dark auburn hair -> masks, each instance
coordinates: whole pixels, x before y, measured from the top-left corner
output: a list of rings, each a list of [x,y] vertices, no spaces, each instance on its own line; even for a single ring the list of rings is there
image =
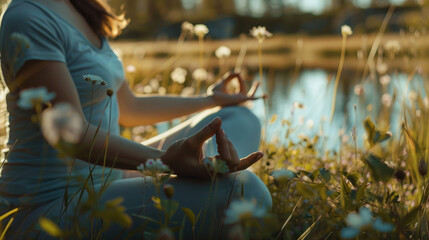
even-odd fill
[[[112,38],[117,37],[126,26],[128,24],[128,20],[126,20],[123,13],[116,15],[108,4],[103,0],[69,0],[72,4],[83,16],[96,34],[103,36],[112,37]]]

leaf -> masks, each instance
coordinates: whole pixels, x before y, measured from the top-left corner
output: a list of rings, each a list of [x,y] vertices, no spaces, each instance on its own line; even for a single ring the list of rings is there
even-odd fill
[[[355,188],[356,187],[358,186],[358,182],[361,177],[359,173],[355,172],[349,173],[345,172],[344,174],[347,178],[352,184]]]
[[[414,208],[404,216],[403,220],[403,224],[406,226],[412,223],[413,223],[413,221],[417,220],[418,215],[422,207],[418,206]]]
[[[368,116],[364,121],[364,125],[367,136],[368,141],[371,147],[372,146],[374,145],[373,139],[374,137],[375,125]]]
[[[194,213],[191,209],[182,207],[181,210],[182,208],[182,210],[190,221],[193,227],[195,226],[196,222],[196,218]]]
[[[324,182],[329,182],[331,178],[331,174],[330,174],[329,170],[328,170],[325,168],[320,168],[319,170],[320,176],[326,181]]]
[[[297,182],[296,189],[297,187],[297,191],[301,193],[304,198],[311,198],[315,196],[315,192],[312,188],[305,184],[301,182]]]
[[[152,197],[152,201],[154,202],[154,206],[158,209],[162,211],[161,200],[160,198],[153,196]]]
[[[61,237],[62,235],[62,231],[54,222],[49,219],[42,217],[39,220],[39,224],[41,228],[51,236],[56,237]]]
[[[375,131],[373,139],[375,143],[380,143],[389,139],[392,137],[392,134],[388,131],[375,130]]]
[[[299,172],[310,178],[313,182],[314,179],[314,175],[311,173],[307,171],[303,170],[299,170],[298,172]]]
[[[372,176],[376,181],[388,182],[393,175],[395,171],[390,167],[388,165],[381,161],[381,159],[373,154],[368,154],[364,159],[364,161],[369,168]]]
[[[162,209],[167,213],[169,217],[172,217],[177,210],[179,205],[179,203],[177,201],[161,199],[161,201]]]
[[[392,135],[389,131],[387,131],[376,129],[375,125],[368,116],[364,121],[364,125],[367,136],[368,143],[369,143],[371,147],[375,145],[376,143],[380,143],[389,139],[393,136]]]
[[[367,187],[367,185],[368,181],[365,181],[364,183],[357,188],[356,193],[356,203],[359,203],[363,196],[364,196],[365,190]]]
[[[162,223],[152,218],[146,216],[140,215],[132,214],[132,216],[145,220],[147,220],[147,221],[155,223],[161,226],[162,226]]]
[[[349,202],[350,197],[349,194],[351,193],[351,189],[350,188],[342,176],[341,177],[341,205],[343,209],[343,210],[347,210],[350,204],[350,200]]]

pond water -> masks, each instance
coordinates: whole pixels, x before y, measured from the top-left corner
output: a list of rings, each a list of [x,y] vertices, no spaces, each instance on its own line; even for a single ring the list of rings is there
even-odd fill
[[[358,135],[358,144],[362,145],[365,133],[363,122],[366,117],[370,117],[377,125],[384,129],[389,130],[394,134],[400,131],[402,103],[405,98],[405,106],[417,108],[410,99],[421,99],[428,107],[428,102],[425,91],[424,82],[421,75],[415,74],[407,84],[408,75],[404,73],[384,74],[382,80],[386,82],[390,80],[389,84],[382,85],[379,77],[372,80],[359,81],[358,76],[352,72],[344,72],[340,81],[348,80],[340,84],[337,94],[336,107],[332,123],[330,117],[335,76],[331,73],[322,69],[308,69],[301,72],[296,80],[292,85],[292,72],[278,72],[271,81],[265,83],[265,89],[269,89],[270,97],[267,103],[268,118],[264,118],[264,104],[262,100],[256,101],[252,110],[261,118],[270,121],[273,114],[277,114],[277,119],[273,124],[268,124],[267,131],[268,140],[277,141],[285,143],[286,125],[282,124],[282,119],[287,119],[294,130],[290,140],[298,141],[300,136],[307,136],[311,138],[318,134],[326,137],[325,144],[325,149],[338,150],[340,145],[339,131],[345,131],[343,141],[351,143],[351,132],[355,123]],[[295,103],[303,104],[303,108],[294,108]],[[395,94],[396,100],[392,99]],[[356,104],[356,111],[353,110]]]

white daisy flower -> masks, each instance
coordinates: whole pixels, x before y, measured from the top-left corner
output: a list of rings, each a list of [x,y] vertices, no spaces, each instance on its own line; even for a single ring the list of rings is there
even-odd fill
[[[228,208],[225,213],[225,224],[230,224],[240,222],[244,222],[248,220],[256,219],[260,219],[264,217],[268,214],[266,209],[259,206],[258,206],[256,202],[243,200],[244,201],[233,201]]]
[[[220,59],[227,58],[231,55],[231,49],[225,46],[220,46],[215,52],[216,57]]]
[[[193,29],[195,34],[196,35],[200,38],[204,38],[204,37],[209,31],[209,30],[206,25],[202,24],[199,24],[195,25]]]
[[[271,172],[271,176],[273,176],[274,180],[280,183],[284,183],[288,181],[294,177],[295,177],[295,173],[292,171],[282,168],[281,169],[274,171]]]
[[[42,121],[41,125],[43,134],[48,143],[52,145],[57,145],[60,140],[70,143],[76,144],[80,141],[83,134],[84,128],[82,119],[79,115],[73,108],[70,104],[66,103],[59,103],[52,108],[45,110],[42,115]]]
[[[197,81],[203,81],[207,80],[208,76],[208,75],[207,71],[203,68],[199,68],[195,70],[192,74],[193,79]]]
[[[43,87],[38,87],[40,88],[33,88],[22,90],[20,93],[20,98],[18,102],[18,106],[24,109],[31,109],[40,104],[46,103],[50,101],[55,97],[55,93],[51,92],[49,94],[47,88]]]
[[[272,37],[272,33],[266,30],[266,27],[260,26],[256,27],[253,27],[250,31],[250,35],[257,39],[260,42],[258,43],[262,43],[266,38]]]
[[[343,36],[349,36],[353,34],[353,32],[350,26],[346,25],[342,25],[341,28],[341,32]]]
[[[185,82],[187,74],[187,70],[183,68],[178,67],[171,72],[170,76],[173,81],[179,84],[183,84]]]

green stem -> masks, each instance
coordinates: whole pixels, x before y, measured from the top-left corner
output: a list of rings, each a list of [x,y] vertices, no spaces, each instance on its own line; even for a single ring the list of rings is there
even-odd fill
[[[339,67],[337,72],[335,82],[333,95],[331,112],[330,119],[331,124],[332,122],[335,110],[336,97],[339,81],[342,71],[344,63],[345,56],[346,44],[347,36],[343,34],[342,43],[341,53]]]

